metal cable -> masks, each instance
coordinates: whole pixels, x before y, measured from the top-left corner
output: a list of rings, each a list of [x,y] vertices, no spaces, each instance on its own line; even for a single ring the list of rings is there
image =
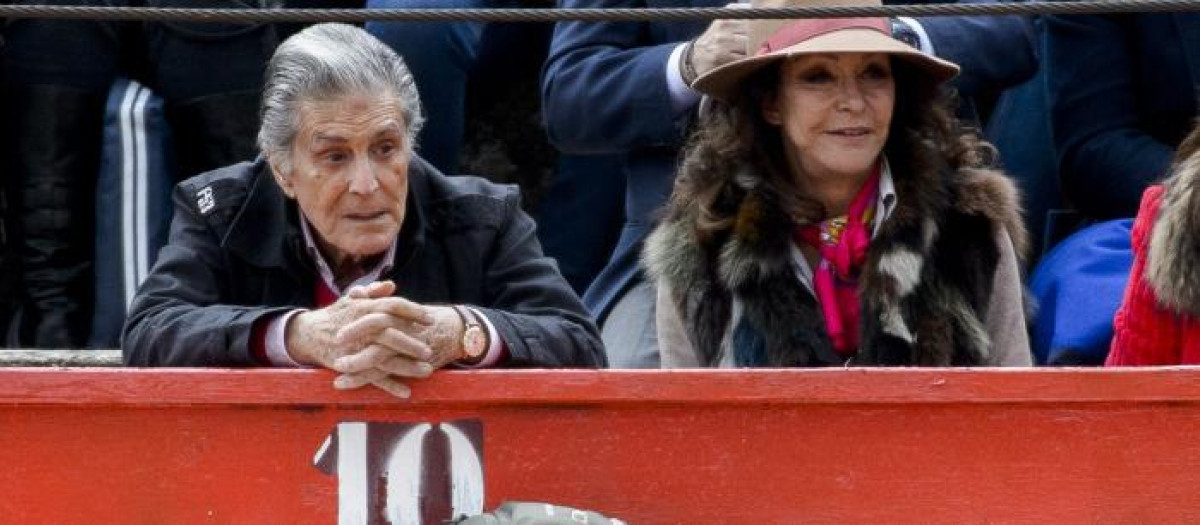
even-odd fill
[[[925,16],[1078,14],[1200,11],[1200,0],[1086,0],[1075,2],[1046,2],[939,4],[874,6],[823,6],[768,8],[727,8],[559,9],[550,8],[506,9],[232,9],[19,5],[0,5],[0,18],[25,18],[124,21],[170,21],[240,23],[319,22],[411,21],[430,22],[469,21],[502,22],[619,21],[701,21],[721,18],[754,19]]]

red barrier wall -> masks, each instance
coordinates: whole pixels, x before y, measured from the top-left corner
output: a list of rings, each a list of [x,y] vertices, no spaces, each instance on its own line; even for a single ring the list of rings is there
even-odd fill
[[[415,385],[412,401],[395,400],[376,390],[342,393],[331,390],[332,373],[310,370],[255,370],[0,369],[0,523],[120,523],[124,524],[259,523],[353,523],[343,485],[368,483],[365,523],[405,522],[403,484],[419,478],[422,486],[460,487],[470,464],[442,477],[405,477],[407,450],[461,459],[469,441],[479,447],[487,509],[506,499],[544,500],[596,510],[635,524],[724,523],[1178,523],[1200,522],[1200,370],[1001,370],[571,371],[443,372]],[[416,424],[457,421],[437,448],[429,438],[400,444]],[[350,458],[349,440],[365,428],[365,458]],[[361,478],[339,473],[354,461],[375,470]]]

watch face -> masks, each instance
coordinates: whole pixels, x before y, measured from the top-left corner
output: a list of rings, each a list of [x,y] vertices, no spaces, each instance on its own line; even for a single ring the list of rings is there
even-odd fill
[[[471,358],[479,357],[485,350],[486,340],[486,336],[479,327],[471,327],[466,329],[463,335],[463,344],[465,352]]]

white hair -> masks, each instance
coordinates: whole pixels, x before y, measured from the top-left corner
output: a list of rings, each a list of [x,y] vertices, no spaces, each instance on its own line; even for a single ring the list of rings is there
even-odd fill
[[[289,169],[291,145],[298,133],[300,106],[304,101],[328,101],[347,95],[390,93],[399,100],[410,148],[424,121],[419,95],[413,77],[403,60],[397,53],[361,28],[345,24],[325,23],[311,26],[287,39],[279,46],[268,65],[260,112],[260,127],[257,139],[260,150]]]

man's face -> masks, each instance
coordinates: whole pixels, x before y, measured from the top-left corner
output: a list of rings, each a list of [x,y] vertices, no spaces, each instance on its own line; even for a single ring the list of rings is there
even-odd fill
[[[304,215],[316,232],[322,251],[335,261],[347,259],[357,260],[381,254],[389,248],[398,235],[405,216],[408,167],[411,156],[401,105],[396,96],[356,94],[325,101],[309,101],[301,104],[298,133],[291,147],[291,171],[285,174],[273,164],[276,180],[285,193],[296,200]]]

